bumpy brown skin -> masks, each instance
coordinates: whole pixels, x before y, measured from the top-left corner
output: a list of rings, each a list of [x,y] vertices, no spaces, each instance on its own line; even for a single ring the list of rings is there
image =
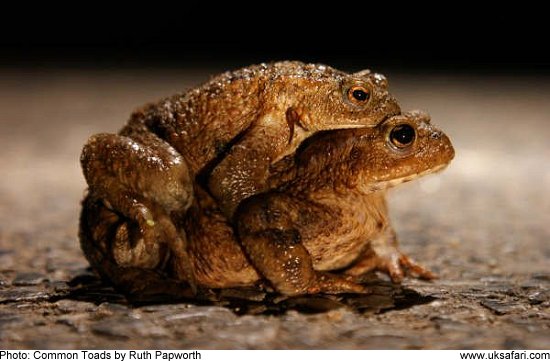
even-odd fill
[[[387,90],[387,82],[383,76],[366,71],[348,74],[326,66],[291,62],[281,62],[254,66],[222,74],[200,87],[147,106],[133,114],[126,126],[117,134],[98,134],[91,137],[83,149],[81,157],[83,172],[89,187],[89,195],[84,205],[101,203],[112,212],[131,221],[140,236],[131,242],[124,242],[124,231],[120,231],[114,243],[110,246],[116,263],[120,266],[154,270],[164,266],[168,256],[179,278],[192,279],[188,242],[184,230],[174,224],[197,199],[196,188],[202,188],[213,197],[226,217],[231,217],[235,209],[243,199],[266,190],[266,182],[270,175],[270,166],[287,155],[293,153],[303,140],[321,130],[374,126],[382,120],[401,112],[397,103]],[[367,91],[368,100],[356,103],[347,90],[358,86]],[[94,265],[102,261],[89,259]]]
[[[245,251],[256,268],[279,292],[289,295],[320,292],[333,293],[366,291],[353,281],[356,277],[373,270],[387,272],[395,282],[401,282],[405,269],[420,278],[432,279],[434,275],[399,251],[396,235],[389,223],[384,191],[390,187],[442,169],[454,156],[454,150],[447,136],[431,125],[429,117],[425,113],[413,112],[388,119],[377,127],[327,132],[316,137],[285,167],[269,181],[274,190],[252,197],[241,204],[236,214],[238,234]],[[416,140],[409,146],[398,148],[392,145],[389,135],[392,129],[401,124],[408,124],[416,130]]]
[[[374,269],[388,273],[398,283],[406,270],[417,276],[429,279],[434,275],[398,251],[395,234],[389,224],[384,191],[389,187],[441,169],[453,158],[454,152],[449,139],[429,123],[428,116],[418,111],[390,118],[373,128],[333,131],[316,135],[303,144],[295,156],[289,156],[272,166],[267,184],[271,191],[251,197],[240,205],[234,216],[234,226],[224,215],[215,200],[196,185],[193,204],[186,214],[173,215],[176,228],[187,234],[188,263],[192,269],[193,281],[182,270],[178,258],[170,255],[170,248],[158,242],[159,266],[147,268],[120,264],[109,247],[120,239],[123,244],[140,242],[140,232],[131,233],[131,223],[90,197],[86,201],[81,221],[81,240],[86,254],[99,271],[128,293],[168,293],[188,297],[192,292],[178,282],[196,283],[199,287],[218,288],[251,285],[266,279],[278,292],[289,295],[322,292],[365,292],[364,287],[354,282],[356,277]],[[397,149],[389,140],[390,131],[400,124],[408,124],[416,130],[416,140],[409,146]],[[121,254],[128,254],[126,247]]]

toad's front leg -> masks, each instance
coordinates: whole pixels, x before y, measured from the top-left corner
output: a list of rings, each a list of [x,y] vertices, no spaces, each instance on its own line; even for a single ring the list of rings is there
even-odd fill
[[[237,137],[238,141],[233,145],[227,154],[213,170],[210,175],[208,185],[210,192],[218,202],[221,209],[228,218],[232,217],[240,202],[249,197],[266,190],[266,184],[269,173],[269,168],[272,163],[291,153],[296,149],[304,135],[300,128],[294,125],[295,119],[289,118],[285,121],[283,115],[275,113],[269,113],[257,119],[250,128]]]
[[[370,246],[360,258],[349,268],[345,272],[345,274],[356,277],[371,271],[379,271],[388,274],[394,283],[400,283],[403,279],[406,272],[410,273],[411,275],[420,279],[431,280],[437,277],[436,275],[423,266],[417,263],[398,249],[398,243],[395,231],[390,227],[386,227],[379,236],[370,242]]]
[[[133,237],[129,234],[117,234],[112,243],[112,256],[121,267],[138,267],[152,269],[160,266],[163,261],[162,252],[159,252],[159,243],[166,244],[177,268],[178,277],[194,284],[194,279],[186,248],[185,235],[178,231],[171,220],[171,214],[187,210],[193,198],[192,183],[187,166],[183,158],[168,144],[153,134],[145,132],[124,136],[112,134],[98,134],[91,137],[83,149],[81,157],[83,172],[89,187],[90,196],[103,201],[106,207],[123,216],[135,224],[140,234]],[[124,233],[124,227],[120,232]]]
[[[254,197],[240,206],[236,213],[236,221],[240,240],[252,263],[263,277],[267,279],[278,292],[287,295],[294,295],[320,293],[363,293],[368,292],[364,287],[341,276],[314,270],[311,256],[301,241],[301,235],[292,218],[295,212],[284,206],[293,201],[281,194],[269,194]]]

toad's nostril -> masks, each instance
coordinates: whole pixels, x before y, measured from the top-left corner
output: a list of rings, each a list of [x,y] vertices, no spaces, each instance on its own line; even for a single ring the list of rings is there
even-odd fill
[[[433,131],[430,136],[431,139],[440,139],[442,135],[442,132],[440,131]]]

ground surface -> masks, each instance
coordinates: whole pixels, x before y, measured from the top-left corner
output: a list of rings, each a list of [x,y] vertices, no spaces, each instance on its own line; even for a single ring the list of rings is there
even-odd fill
[[[86,270],[87,264],[79,249],[76,236],[79,205],[85,187],[78,163],[80,148],[92,132],[118,130],[133,108],[207,79],[206,71],[33,71],[0,69],[0,327],[0,348],[404,348],[547,348],[550,343],[550,226],[550,167],[550,78],[478,77],[388,74],[392,88],[405,109],[425,108],[452,139],[458,156],[443,174],[402,186],[390,195],[393,222],[406,252],[438,272],[440,280],[433,282],[408,281],[399,289],[384,281],[374,282],[375,295],[361,298],[318,298],[268,305],[256,295],[247,295],[252,301],[231,301],[228,306],[177,304],[133,307]]]

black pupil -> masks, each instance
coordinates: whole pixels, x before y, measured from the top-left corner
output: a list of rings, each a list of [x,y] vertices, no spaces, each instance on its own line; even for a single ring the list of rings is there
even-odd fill
[[[352,92],[354,98],[359,101],[364,101],[368,99],[368,93],[363,90],[359,89],[357,89]]]
[[[407,124],[403,124],[395,127],[391,132],[390,136],[392,141],[400,145],[407,145],[413,142],[415,138],[415,131],[413,127]]]

